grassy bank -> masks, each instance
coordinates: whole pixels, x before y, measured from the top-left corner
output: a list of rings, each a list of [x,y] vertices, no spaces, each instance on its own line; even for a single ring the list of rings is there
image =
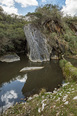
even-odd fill
[[[77,81],[77,68],[75,67],[69,62],[65,60],[60,60],[60,66],[63,72],[63,74],[66,80],[69,81]]]
[[[60,89],[56,90],[56,88],[53,93],[49,92],[51,93],[46,92],[42,92],[38,95],[34,95],[31,99],[31,96],[27,101],[26,103],[17,104],[11,108],[6,111],[3,115],[4,116],[11,116],[9,115],[14,116],[77,116],[77,84],[74,82],[70,82],[63,84],[63,85]]]

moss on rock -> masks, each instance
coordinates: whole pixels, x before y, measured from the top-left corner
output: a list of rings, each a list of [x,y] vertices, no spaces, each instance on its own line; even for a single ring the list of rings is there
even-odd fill
[[[71,63],[64,59],[62,60],[60,60],[60,66],[63,72],[63,74],[67,81],[77,81],[77,68],[72,65]]]

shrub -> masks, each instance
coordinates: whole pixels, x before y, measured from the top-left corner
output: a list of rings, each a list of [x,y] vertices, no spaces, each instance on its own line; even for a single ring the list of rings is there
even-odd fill
[[[65,60],[60,60],[60,67],[62,68],[63,74],[65,77],[67,81],[77,81],[77,68],[75,67],[69,62]]]
[[[59,61],[60,67],[63,68],[67,62],[67,61],[62,59],[62,60]]]

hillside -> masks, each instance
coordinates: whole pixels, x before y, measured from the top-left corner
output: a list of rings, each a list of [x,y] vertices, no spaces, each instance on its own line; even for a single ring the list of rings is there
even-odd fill
[[[0,55],[8,52],[24,52],[26,44],[25,36],[24,33],[23,28],[24,26],[27,22],[22,19],[18,19],[17,16],[18,15],[14,15],[12,18],[11,15],[8,15],[4,13],[2,8],[0,6]]]
[[[66,56],[71,55],[76,55],[77,53],[77,17],[71,17],[69,16],[63,17],[63,15],[60,8],[58,6],[54,6],[50,4],[48,4],[42,7],[37,8],[35,12],[36,13],[29,13],[28,16],[33,16],[33,15],[37,17],[34,22],[33,20],[32,23],[32,24],[36,26],[34,27],[37,27],[41,32],[42,33],[46,36],[48,44],[51,46],[52,50],[51,56],[56,54],[56,55],[60,56],[58,55],[65,54]]]
[[[77,17],[71,17],[69,16],[65,17],[64,18],[60,8],[58,6],[54,6],[50,4],[48,4],[42,7],[38,7],[35,11],[34,13],[29,13],[25,16],[30,20],[27,21],[22,18],[17,18],[18,16],[16,15],[12,16],[4,13],[2,8],[0,8],[0,54],[3,54],[9,52],[17,52],[15,53],[22,52],[27,52],[27,44],[26,39],[23,28],[24,28],[24,25],[30,24],[29,23],[33,25],[33,27],[37,28],[38,31],[39,29],[41,33],[45,36],[47,40],[47,44],[49,44],[52,52],[50,53],[50,57],[56,55],[59,57],[64,54],[64,55],[68,56],[69,55],[76,55],[77,53]],[[29,53],[29,50],[28,51]]]

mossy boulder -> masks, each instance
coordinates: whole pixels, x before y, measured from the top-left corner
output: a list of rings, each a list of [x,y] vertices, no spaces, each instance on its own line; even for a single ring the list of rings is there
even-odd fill
[[[64,59],[62,60],[60,60],[60,66],[63,72],[63,74],[67,81],[77,81],[77,68],[72,65],[71,63]]]

